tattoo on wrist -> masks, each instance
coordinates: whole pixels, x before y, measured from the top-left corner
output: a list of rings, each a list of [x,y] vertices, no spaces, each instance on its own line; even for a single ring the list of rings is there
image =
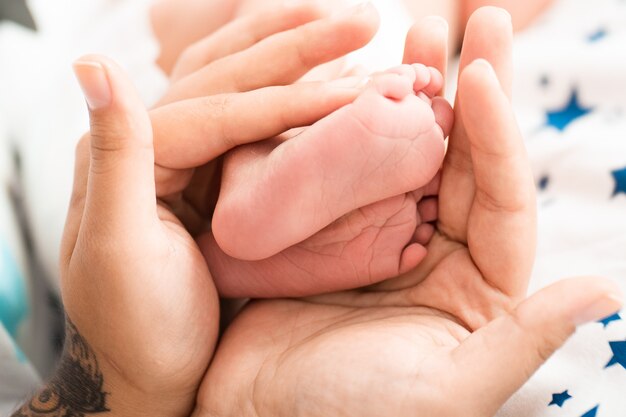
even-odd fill
[[[27,403],[14,413],[11,417],[82,417],[93,414],[105,413],[110,411],[107,406],[107,393],[103,391],[104,379],[94,352],[86,341],[79,333],[73,323],[67,318],[66,323],[66,337],[62,358],[53,378]]]

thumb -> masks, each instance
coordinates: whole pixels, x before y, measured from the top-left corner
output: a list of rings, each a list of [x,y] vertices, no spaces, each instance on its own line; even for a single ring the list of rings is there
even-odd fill
[[[540,291],[525,301],[511,314],[497,319],[470,336],[453,353],[453,364],[458,367],[458,378],[453,382],[459,384],[456,391],[468,396],[463,403],[470,410],[476,410],[478,416],[492,416],[509,399],[556,350],[562,346],[575,331],[576,326],[601,319],[619,311],[622,305],[621,293],[616,284],[608,280],[597,278],[576,278],[559,282]]]
[[[88,181],[85,205],[85,220],[98,227],[107,228],[114,226],[132,229],[143,219],[153,219],[156,212],[153,137],[148,113],[127,76],[115,63],[103,57],[95,56],[85,56],[74,63],[74,71],[84,93],[90,114],[90,152]]]

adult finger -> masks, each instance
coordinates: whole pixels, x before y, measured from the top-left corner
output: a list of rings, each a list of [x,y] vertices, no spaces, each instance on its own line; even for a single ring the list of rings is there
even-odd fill
[[[155,132],[156,156],[159,166],[175,169],[191,168],[201,166],[236,146],[275,136],[295,127],[307,126],[354,100],[364,87],[367,78],[359,77],[351,77],[330,82],[301,83],[288,86],[269,87],[244,93],[225,94],[177,102],[151,111],[152,124]]]
[[[75,247],[83,217],[88,178],[90,154],[89,150],[90,142],[90,136],[86,133],[77,145],[75,153],[75,159],[73,187],[64,229],[60,253],[61,267],[63,269],[67,266]]]
[[[623,303],[620,291],[615,283],[599,278],[576,278],[559,282],[539,292],[525,301],[513,312],[497,319],[468,337],[452,354],[452,362],[454,379],[450,381],[452,391],[458,394],[455,401],[466,410],[472,410],[471,416],[492,416],[531,376],[574,333],[576,326],[601,319],[619,311]]]
[[[95,56],[87,56],[74,63],[75,73],[83,89],[89,109],[91,126],[90,131],[90,156],[84,220],[94,230],[109,230],[113,227],[119,228],[126,233],[132,233],[144,221],[153,219],[156,214],[156,203],[154,177],[154,155],[150,120],[147,112],[128,78],[116,64],[106,58]]]
[[[491,0],[489,4],[508,10],[510,10],[513,15],[513,26],[516,31],[522,29],[537,18],[538,14],[549,5],[555,1],[553,0],[540,0],[529,2],[525,2],[521,8],[518,0]],[[481,0],[471,0],[464,2],[462,9],[462,17],[463,21],[467,20],[470,14],[479,6],[484,4],[485,2]]]
[[[369,2],[349,9],[341,13],[271,36],[243,51],[214,62],[193,74],[175,83],[161,101],[159,105],[185,99],[222,93],[248,91],[272,85],[285,85],[294,82],[311,69],[319,65],[336,59],[367,44],[376,32],[379,20],[376,10]]]
[[[403,63],[408,64],[420,63],[430,67],[434,67],[442,74],[445,80],[447,67],[448,51],[448,38],[449,28],[447,23],[443,18],[435,16],[425,18],[413,25],[408,34],[406,39]]]
[[[467,24],[460,60],[460,74],[463,69],[477,59],[484,59],[490,62],[496,72],[502,88],[506,95],[510,98],[513,78],[512,47],[513,32],[510,13],[503,9],[489,6],[480,8],[472,15]]]
[[[181,56],[172,74],[172,80],[176,81],[198,70],[212,62],[224,57],[244,50],[264,39],[274,34],[292,29],[302,25],[321,18],[326,15],[326,11],[316,3],[303,3],[292,5],[287,4],[273,8],[262,14],[247,16],[237,19],[221,28],[213,34],[197,42],[186,49]]]
[[[468,238],[473,252],[487,254],[489,256],[475,256],[474,261],[488,281],[513,298],[521,296],[525,293],[535,253],[536,231],[536,208],[534,180],[521,134],[518,128],[510,102],[500,87],[497,76],[488,61],[478,60],[466,67],[460,79],[459,88],[459,101],[463,108],[462,117],[469,144],[476,189],[468,231]]]
[[[441,195],[442,201],[439,228],[448,236],[456,241],[467,242],[467,222],[475,191],[472,160],[463,115],[465,109],[458,99],[455,108],[456,122],[452,131],[443,171]],[[501,88],[509,95],[512,76],[512,31],[510,15],[504,10],[492,7],[485,7],[476,11],[469,20],[467,25],[461,57],[460,67],[462,72],[468,64],[479,58],[487,60],[494,68],[498,77],[501,81]]]

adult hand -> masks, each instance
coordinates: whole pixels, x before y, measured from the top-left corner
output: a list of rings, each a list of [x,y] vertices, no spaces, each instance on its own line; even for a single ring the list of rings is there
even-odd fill
[[[54,376],[40,392],[15,415],[24,416],[57,416],[94,414],[107,412],[111,415],[184,416],[190,413],[200,380],[212,356],[217,337],[219,318],[219,301],[206,264],[192,238],[174,215],[157,199],[155,189],[153,139],[149,116],[125,75],[114,63],[101,57],[87,56],[76,62],[75,72],[83,88],[90,111],[91,132],[77,147],[75,182],[61,248],[61,289],[67,318],[65,346],[60,364]]]
[[[469,22],[463,54],[457,108],[457,126],[450,140],[450,149],[443,170],[440,198],[440,218],[426,261],[416,271],[378,287],[300,300],[276,300],[251,303],[239,316],[225,334],[201,388],[194,415],[227,416],[323,416],[333,415],[378,416],[491,416],[574,331],[577,325],[611,314],[622,306],[615,284],[596,278],[580,278],[563,281],[524,300],[534,253],[535,235],[534,185],[507,95],[510,78],[511,23],[507,15],[496,9],[480,9]],[[407,46],[407,61],[418,59],[427,65],[440,66],[445,55],[445,27],[431,19],[415,27]]]
[[[285,5],[262,15],[246,16],[225,26],[212,35],[190,46],[182,55],[173,73],[171,88],[151,113],[155,138],[157,195],[167,200],[191,229],[201,229],[210,214],[212,194],[206,192],[217,188],[208,186],[216,166],[208,163],[235,146],[275,136],[293,127],[309,125],[354,100],[360,92],[358,79],[346,79],[333,83],[303,83],[289,85],[318,65],[331,61],[365,45],[373,36],[378,26],[378,15],[372,6],[361,6],[330,16],[319,5],[302,3],[293,6]]]
[[[281,87],[261,88],[273,84],[289,84],[313,67],[359,47],[375,31],[376,16],[371,9],[325,20],[314,6],[283,7],[270,16],[242,18],[189,49],[182,60],[168,98],[149,114],[143,108],[117,65],[100,57],[87,57],[77,64],[77,72],[91,108],[92,131],[78,144],[75,185],[62,246],[62,288],[68,319],[66,344],[61,368],[48,384],[16,415],[68,414],[109,412],[115,415],[187,415],[191,409],[200,380],[210,360],[217,336],[218,302],[208,268],[191,236],[161,197],[179,198],[196,184],[191,182],[194,168],[208,162],[235,145],[276,135],[291,127],[309,124],[353,100],[359,92],[348,79],[335,84],[315,83]],[[258,67],[249,66],[250,59],[285,63],[270,75],[256,74]],[[331,44],[351,29],[362,37]],[[302,50],[296,62],[278,52]],[[305,47],[314,41],[329,42],[325,48],[315,50]],[[157,167],[155,179],[155,146],[163,164]],[[251,84],[237,85],[236,76],[245,77]],[[198,84],[184,84],[190,77]],[[185,140],[191,148],[179,145]]]

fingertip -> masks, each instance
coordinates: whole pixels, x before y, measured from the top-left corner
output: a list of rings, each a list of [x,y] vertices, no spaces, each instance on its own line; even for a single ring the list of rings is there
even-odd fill
[[[624,304],[624,297],[622,292],[618,285],[612,280],[601,278],[582,278],[576,285],[583,287],[590,287],[589,292],[589,299],[586,305],[580,307],[574,314],[572,319],[575,325],[581,325],[590,322],[600,320],[611,315],[616,313],[622,309]]]
[[[494,70],[492,65],[487,60],[482,58],[478,58],[473,61],[465,67],[461,74],[460,79],[460,84],[466,84],[470,81],[480,80],[482,79],[487,80],[493,82],[493,81],[497,82],[497,77]]]
[[[106,109],[121,116],[125,113],[131,113],[140,107],[145,110],[144,105],[128,75],[114,60],[101,55],[89,54],[81,57],[73,62],[73,68],[86,99],[90,110],[100,112]]]
[[[446,20],[437,16],[431,16],[423,19],[413,25],[410,29],[406,36],[404,57],[403,62],[408,64],[417,63],[421,63],[425,65],[434,67],[444,75],[447,67],[448,49],[449,26]]]
[[[447,34],[449,31],[449,25],[446,19],[442,18],[444,17],[433,15],[435,16],[429,16],[425,17],[421,20],[419,24],[427,27],[431,30],[443,34]]]
[[[506,94],[510,97],[513,74],[512,52],[513,32],[510,15],[504,9],[489,6],[478,9],[468,20],[461,55],[460,63],[461,73],[465,70],[467,65],[479,58],[483,58],[490,62],[495,71]]]
[[[475,60],[464,68],[460,76],[459,82],[458,93],[461,105],[467,108],[470,112],[474,113],[476,109],[483,109],[486,104],[484,101],[492,97],[491,93],[497,91],[505,95],[495,71],[492,65],[485,59],[480,58]]]
[[[519,306],[517,315],[527,322],[532,322],[536,320],[543,321],[546,314],[552,317],[556,323],[569,323],[573,326],[578,326],[590,322],[599,320],[618,312],[623,306],[623,293],[617,284],[609,279],[598,277],[578,277],[562,280],[538,292]]]
[[[485,6],[474,11],[468,19],[467,24],[467,31],[471,31],[476,27],[484,27],[486,23],[493,27],[507,31],[513,36],[512,16],[508,11],[502,8],[494,6]]]
[[[93,111],[101,110],[110,106],[112,99],[111,83],[110,82],[107,68],[102,58],[94,55],[88,55],[75,60],[72,66],[74,73],[82,90],[89,109]]]
[[[344,21],[353,27],[352,36],[353,39],[361,38],[361,41],[366,43],[369,42],[377,31],[380,25],[380,16],[376,8],[371,1],[365,1],[337,13],[332,17],[337,20]]]
[[[415,45],[419,45],[419,41],[429,34],[431,38],[439,40],[445,39],[447,44],[447,39],[449,32],[449,24],[442,16],[428,16],[423,18],[418,22],[415,23],[409,30],[406,38],[407,44]],[[406,62],[410,64],[414,62]]]

